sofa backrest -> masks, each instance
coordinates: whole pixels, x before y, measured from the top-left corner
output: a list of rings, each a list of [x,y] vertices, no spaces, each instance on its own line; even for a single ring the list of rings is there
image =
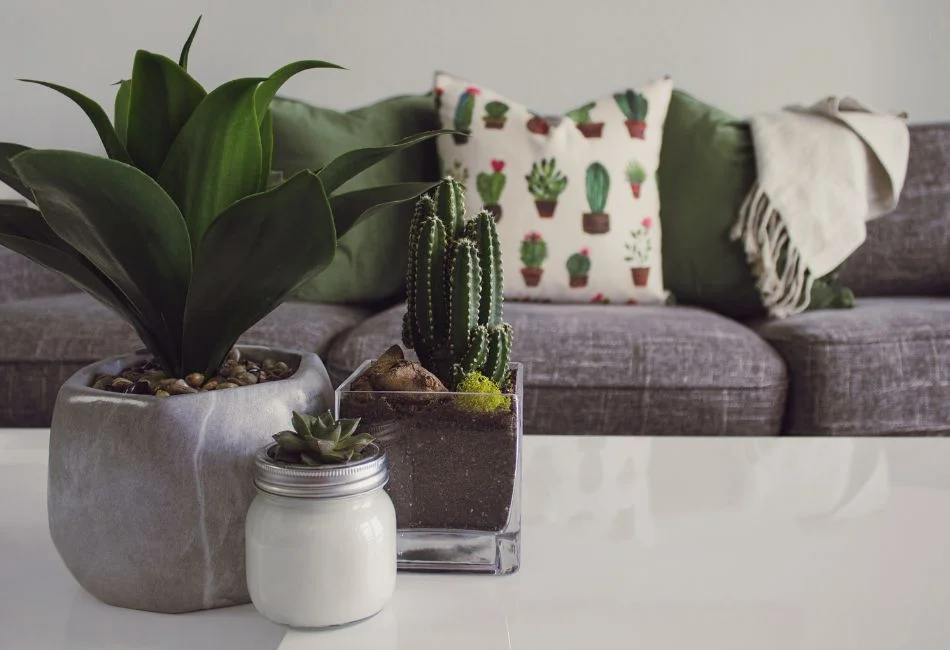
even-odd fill
[[[907,176],[898,207],[894,212],[869,223],[867,241],[847,261],[841,271],[840,283],[852,289],[859,296],[917,295],[934,296],[950,295],[950,123],[910,126],[910,156]]]

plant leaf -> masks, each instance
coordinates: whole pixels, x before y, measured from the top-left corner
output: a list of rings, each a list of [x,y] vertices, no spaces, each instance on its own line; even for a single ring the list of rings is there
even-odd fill
[[[379,210],[412,200],[439,184],[437,180],[432,182],[417,182],[401,183],[374,187],[338,194],[330,198],[338,238],[342,238],[347,232]]]
[[[264,191],[270,187],[270,180],[272,171],[273,153],[274,145],[273,122],[272,111],[266,110],[264,119],[261,123],[260,130],[262,146],[262,155],[261,178],[260,182],[258,186],[258,191]]]
[[[348,438],[354,434],[360,422],[360,417],[355,419],[346,419],[338,421],[342,424],[341,438]]]
[[[190,50],[197,33],[202,17],[203,16],[199,15],[182,49],[179,59],[179,65],[183,70],[187,70],[188,61]]]
[[[180,375],[179,355],[184,306],[191,273],[190,247],[186,228],[180,212],[155,181],[137,169],[113,160],[76,152],[43,150],[31,150],[18,155],[11,161],[17,173],[32,189],[41,212],[52,230],[87,259],[116,286],[142,316],[150,331],[156,332],[161,350],[152,350],[162,359],[175,359],[174,366],[165,369]]]
[[[327,266],[332,260],[337,245],[331,210],[319,178],[311,172],[303,171],[276,188],[246,198],[232,205],[214,221],[201,241],[195,259],[194,274],[185,309],[184,342],[184,362],[187,368],[202,371],[216,368],[240,335],[275,308],[299,285]]]
[[[159,351],[162,347],[141,317],[110,280],[101,273],[77,251],[55,234],[38,211],[24,206],[12,204],[0,204],[0,244],[51,270],[66,276],[74,284],[107,307],[132,326],[148,349]]]
[[[314,458],[310,455],[305,453],[300,454],[300,459],[303,464],[311,466],[317,466],[321,464],[318,460]]]
[[[118,87],[115,100],[114,117],[115,130],[121,142],[125,145],[127,144],[128,121],[131,92],[131,80],[123,80],[118,83]]]
[[[0,182],[2,182],[28,200],[32,202],[34,199],[32,192],[22,181],[13,167],[10,161],[14,156],[25,151],[30,151],[29,147],[12,143],[0,142]]]
[[[29,79],[20,79],[20,81],[44,86],[65,95],[82,109],[95,127],[109,157],[118,161],[131,164],[131,160],[116,131],[105,112],[98,103],[75,90],[57,84]]]
[[[435,130],[409,136],[390,145],[352,150],[341,155],[330,162],[318,172],[329,197],[344,183],[358,174],[392,155],[431,138],[441,135],[462,134],[454,130]]]
[[[298,434],[304,437],[308,437],[312,435],[309,421],[304,415],[298,412],[294,411],[292,417],[292,421],[293,427]]]
[[[196,81],[180,66],[166,57],[139,49],[135,57],[131,85],[131,94],[128,112],[127,150],[136,165],[152,177],[156,177],[176,137],[207,94],[200,84]]]
[[[262,79],[246,78],[225,83],[207,95],[178,134],[169,150],[157,179],[179,207],[188,226],[193,252],[197,249],[207,228],[222,211],[240,199],[256,192],[260,181],[262,152],[259,126],[254,113],[254,93]]]
[[[278,443],[283,450],[296,453],[304,452],[308,449],[305,443],[295,434],[289,431],[283,431],[273,436],[274,440]]]
[[[302,60],[285,65],[276,71],[260,84],[255,97],[255,113],[259,122],[262,122],[271,101],[284,83],[300,72],[311,69],[344,69],[340,66],[330,62],[315,60]]]

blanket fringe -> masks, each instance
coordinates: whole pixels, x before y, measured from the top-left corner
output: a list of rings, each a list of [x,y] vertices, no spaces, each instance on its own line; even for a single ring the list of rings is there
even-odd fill
[[[780,318],[803,312],[808,308],[815,279],[802,260],[798,249],[792,245],[780,214],[772,208],[768,195],[756,183],[741,206],[739,217],[731,232],[732,241],[742,241],[748,261],[756,277],[759,293],[770,316]],[[780,264],[784,257],[784,265]]]

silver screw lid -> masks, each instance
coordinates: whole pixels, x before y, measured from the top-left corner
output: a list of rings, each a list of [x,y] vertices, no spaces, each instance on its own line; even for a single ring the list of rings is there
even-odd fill
[[[277,445],[272,445],[260,451],[255,460],[254,482],[258,489],[274,495],[297,498],[332,498],[352,496],[368,492],[384,486],[389,478],[387,457],[377,444],[366,446],[362,460],[340,465],[305,466],[275,461],[268,455],[268,451]]]

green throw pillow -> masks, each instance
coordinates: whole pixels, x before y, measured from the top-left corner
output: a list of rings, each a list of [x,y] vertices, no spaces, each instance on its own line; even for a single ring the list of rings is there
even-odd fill
[[[432,95],[408,95],[387,99],[366,107],[344,113],[284,98],[276,98],[271,105],[274,119],[274,140],[273,170],[283,171],[285,178],[303,169],[321,167],[341,153],[354,148],[384,145],[417,133],[439,128]],[[383,209],[340,239],[334,262],[316,279],[301,286],[293,296],[298,300],[332,303],[381,303],[400,296],[404,288],[409,222],[413,207],[406,205]],[[400,182],[437,180],[439,176],[438,159],[433,139],[391,157],[362,173],[343,186],[344,191]]]
[[[759,318],[766,315],[741,243],[731,241],[729,234],[756,176],[753,142],[748,124],[680,90],[674,90],[665,123],[658,176],[661,210],[663,275],[666,288],[674,294],[679,304],[700,306],[737,319]],[[835,272],[815,282],[809,309],[844,308],[854,306],[854,297],[850,290],[834,286]]]

